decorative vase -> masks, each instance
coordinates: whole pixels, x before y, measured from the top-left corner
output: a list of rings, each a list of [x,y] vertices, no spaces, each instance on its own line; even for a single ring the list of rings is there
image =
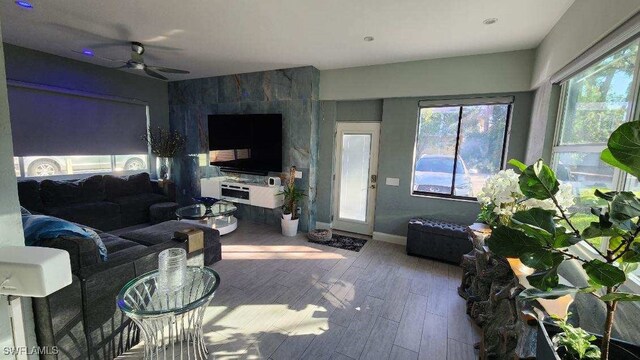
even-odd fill
[[[281,227],[282,235],[290,237],[296,236],[297,234],[299,219],[290,220],[286,219],[281,219]]]
[[[158,180],[169,180],[171,176],[171,168],[172,158],[166,157],[157,157],[156,160],[156,173]]]
[[[179,289],[186,283],[187,258],[187,254],[185,250],[181,248],[170,248],[161,252],[158,257],[158,288],[162,291],[174,291]]]

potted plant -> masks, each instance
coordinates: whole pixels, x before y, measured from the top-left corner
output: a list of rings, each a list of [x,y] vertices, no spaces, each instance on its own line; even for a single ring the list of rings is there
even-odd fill
[[[603,201],[605,205],[592,207],[593,220],[585,230],[578,230],[572,221],[569,208],[573,202],[573,196],[569,184],[561,184],[552,170],[541,160],[529,166],[512,159],[509,163],[519,170],[517,189],[514,196],[507,195],[507,191],[514,188],[496,186],[494,194],[490,183],[486,187],[487,193],[478,197],[483,204],[485,214],[494,224],[491,235],[487,241],[488,248],[497,255],[519,259],[535,271],[526,278],[533,287],[523,291],[519,296],[524,299],[544,298],[553,299],[569,294],[586,293],[603,302],[607,310],[600,342],[601,360],[609,359],[613,323],[617,305],[620,301],[640,302],[640,294],[624,292],[620,289],[630,273],[637,269],[640,258],[640,198],[630,191],[595,191],[594,195]],[[633,176],[640,177],[640,120],[621,125],[611,134],[606,148],[601,155],[601,160]],[[581,288],[559,284],[558,268],[564,261],[578,261],[588,277],[589,286]],[[597,255],[587,259],[570,249],[578,243],[588,247]],[[602,237],[609,237],[608,247],[605,251],[593,244]],[[505,196],[498,202],[487,207],[488,198],[501,194]]]
[[[300,190],[295,187],[295,177],[296,167],[294,166],[290,168],[288,179],[287,177],[283,191],[279,194],[284,196],[284,203],[282,208],[283,212],[281,222],[281,228],[283,236],[295,236],[297,233],[299,221],[299,216],[297,210],[298,204],[306,195]]]
[[[144,135],[140,138],[146,142],[150,149],[152,154],[156,156],[156,175],[159,180],[169,180],[171,176],[172,158],[176,156],[180,150],[184,149],[186,142],[186,138],[176,131],[171,131],[158,127],[154,129],[149,129],[149,133]]]

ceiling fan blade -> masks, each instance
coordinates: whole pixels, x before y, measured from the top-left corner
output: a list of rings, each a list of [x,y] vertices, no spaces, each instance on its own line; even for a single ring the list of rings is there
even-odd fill
[[[150,69],[146,66],[144,68],[145,73],[149,75],[150,76],[163,80],[167,80],[169,79],[160,74]]]
[[[184,74],[188,74],[191,72],[184,70],[176,69],[163,67],[155,66],[146,66],[149,68],[162,72],[169,73]]]

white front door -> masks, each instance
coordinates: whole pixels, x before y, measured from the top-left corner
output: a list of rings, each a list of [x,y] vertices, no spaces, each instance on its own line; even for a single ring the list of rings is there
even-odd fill
[[[370,235],[373,233],[375,203],[377,188],[377,175],[380,122],[338,122],[336,136],[336,151],[335,180],[333,186],[333,215],[332,228],[355,233]]]

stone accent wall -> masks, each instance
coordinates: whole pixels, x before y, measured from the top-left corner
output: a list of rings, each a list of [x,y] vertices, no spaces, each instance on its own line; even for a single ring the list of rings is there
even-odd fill
[[[315,229],[316,209],[316,178],[318,151],[319,91],[319,69],[309,66],[305,67],[169,82],[170,121],[171,129],[179,131],[187,137],[187,144],[184,155],[174,161],[174,177],[177,187],[178,202],[182,204],[190,203],[192,198],[200,195],[200,184],[201,170],[198,164],[198,154],[208,153],[208,133],[207,120],[209,114],[242,114],[279,113],[283,115],[283,159],[282,168],[284,172],[291,166],[296,166],[303,174],[303,178],[296,181],[308,196],[301,205],[300,230]],[[237,213],[238,217],[269,223],[278,223],[278,211],[242,206]]]

